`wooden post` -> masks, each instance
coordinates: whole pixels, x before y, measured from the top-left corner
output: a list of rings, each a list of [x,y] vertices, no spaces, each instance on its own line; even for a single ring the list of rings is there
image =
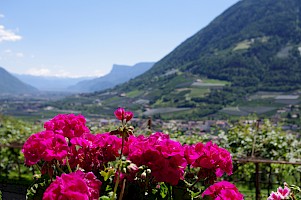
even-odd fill
[[[256,200],[260,200],[261,199],[260,190],[260,176],[259,172],[260,168],[259,167],[259,163],[255,163],[256,170],[255,179],[256,196]]]
[[[149,130],[151,130],[152,122],[152,120],[150,116],[148,119],[147,125]]]
[[[268,195],[267,193],[268,197],[271,191],[269,190],[272,189],[272,185],[273,187],[272,182],[272,176],[271,178],[272,174],[272,168],[271,164],[269,164],[269,168],[268,181]]]

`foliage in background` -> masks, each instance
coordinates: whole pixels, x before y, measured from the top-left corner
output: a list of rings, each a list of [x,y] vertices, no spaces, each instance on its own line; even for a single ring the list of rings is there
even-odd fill
[[[291,133],[283,131],[279,126],[275,126],[268,120],[261,121],[245,120],[240,123],[236,124],[227,131],[220,131],[218,135],[218,139],[216,142],[220,145],[225,146],[231,153],[234,158],[245,158],[281,161],[287,161],[292,163],[301,161],[301,142],[297,133]],[[272,189],[274,185],[279,185],[280,183],[287,182],[290,184],[300,184],[300,175],[301,169],[300,165],[282,164],[261,164],[260,166],[262,173],[261,175],[262,187]],[[240,164],[238,163],[234,165],[235,171],[234,176],[238,181],[249,182],[251,188],[253,183],[255,172],[255,167],[253,163]]]
[[[286,132],[282,130],[280,126],[276,126],[268,120],[260,121],[260,122],[252,120],[246,120],[233,126],[227,131],[220,131],[218,135],[220,145],[224,145],[231,152],[234,157],[239,158],[254,157],[260,159],[282,160],[294,162],[301,162],[301,143],[296,134]]]
[[[24,175],[31,173],[28,168],[23,166],[24,158],[21,152],[21,148],[23,144],[26,140],[32,133],[40,131],[43,127],[38,123],[36,124],[27,122],[10,117],[4,116],[0,116],[0,175],[6,178],[20,179]]]

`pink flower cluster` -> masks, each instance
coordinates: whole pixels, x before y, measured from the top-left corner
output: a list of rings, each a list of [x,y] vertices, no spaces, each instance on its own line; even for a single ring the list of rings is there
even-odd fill
[[[44,193],[43,198],[43,200],[56,200],[60,199],[85,200],[98,200],[98,199],[100,195],[99,193],[102,182],[97,179],[96,178],[94,174],[90,172],[89,173],[85,173],[81,171],[77,171],[69,174],[62,174],[62,176],[61,177],[57,177],[56,180],[51,183]]]
[[[22,151],[25,157],[25,164],[30,166],[35,164],[41,160],[47,161],[49,162],[55,159],[55,160],[62,161],[68,155],[69,149],[69,145],[67,141],[74,137],[79,137],[85,134],[89,134],[89,129],[85,125],[85,118],[80,115],[76,116],[73,114],[65,114],[67,115],[60,114],[44,124],[46,130],[32,135],[30,136],[23,146]],[[65,137],[69,138],[66,141]]]
[[[184,157],[184,149],[180,143],[176,141],[169,139],[169,136],[165,134],[157,132],[148,137],[145,137],[141,135],[136,138],[132,137],[129,138],[128,151],[128,159],[130,160],[138,166],[145,165],[151,169],[151,174],[157,182],[166,182],[171,184],[176,185],[180,179],[183,179],[184,171],[186,167],[187,163]]]
[[[226,174],[231,176],[233,168],[232,163],[232,159],[230,153],[225,149],[218,147],[218,145],[214,144],[210,141],[205,144],[201,143],[197,143],[196,145],[189,146],[185,146],[185,157],[187,160],[188,164],[192,165],[192,167],[202,167],[204,174],[207,170],[207,172],[213,171],[217,177],[221,177],[224,173],[228,173]]]
[[[279,187],[277,190],[277,192],[272,192],[268,198],[267,200],[276,200],[289,199],[291,190],[286,186],[283,187],[285,188]]]
[[[47,122],[45,122],[44,127],[46,130],[50,130],[57,134],[63,135],[64,136],[70,139],[74,137],[79,137],[85,133],[90,133],[89,129],[85,126],[86,121],[84,117],[85,116],[80,115],[68,114],[60,114],[55,117]]]
[[[61,161],[62,160],[68,155],[68,150],[69,148],[64,136],[57,134],[56,134],[52,131],[43,131],[38,133],[37,133],[30,136],[23,146],[22,152],[24,153],[25,159],[25,164],[30,166],[35,164],[41,160],[47,161],[51,161],[54,159]]]
[[[69,162],[71,167],[76,167],[77,165],[83,169],[87,171],[91,171],[96,172],[102,169],[106,163],[111,161],[115,161],[118,156],[121,149],[121,145],[122,141],[121,139],[114,135],[110,135],[109,133],[97,134],[94,135],[89,133],[86,133],[80,137],[72,138],[70,142],[71,144],[69,156],[70,158]]]
[[[49,162],[53,160],[58,160],[65,164],[65,158],[68,158],[71,166],[75,168],[78,164],[83,169],[90,171],[102,169],[104,164],[110,161],[114,161],[119,156],[119,152],[121,148],[121,139],[108,133],[94,135],[90,133],[88,128],[85,125],[85,121],[84,117],[80,115],[76,116],[73,114],[60,114],[44,124],[46,130],[32,135],[28,139],[23,146],[22,151],[24,153],[26,165],[33,165],[41,160]]]
[[[217,200],[243,200],[243,196],[238,190],[235,185],[232,184],[226,181],[220,181],[222,182],[218,182],[210,186],[203,192],[202,197],[206,196],[210,196],[212,199]]]
[[[60,114],[44,124],[45,131],[34,134],[28,138],[23,147],[22,152],[24,153],[26,165],[32,165],[36,164],[40,161],[45,161],[43,168],[44,173],[48,172],[50,176],[54,175],[54,164],[59,165],[60,171],[68,169],[78,171],[68,174],[63,174],[55,179],[47,189],[44,195],[43,199],[88,199],[98,199],[101,183],[94,175],[104,169],[109,162],[114,161],[119,157],[121,153],[131,162],[127,167],[126,174],[116,169],[114,178],[120,175],[120,179],[126,178],[130,181],[134,181],[141,165],[143,169],[148,168],[148,172],[147,176],[154,182],[164,182],[173,185],[177,185],[179,181],[184,179],[184,174],[187,164],[200,169],[198,176],[205,180],[216,181],[216,177],[220,177],[225,173],[229,175],[232,174],[232,161],[230,153],[226,150],[209,141],[205,144],[199,143],[189,146],[187,145],[183,146],[177,141],[169,139],[169,135],[159,132],[153,134],[147,137],[142,135],[136,137],[127,133],[133,130],[127,127],[127,122],[132,119],[133,113],[122,108],[118,108],[114,113],[117,119],[122,120],[122,126],[117,131],[127,135],[120,138],[110,133],[95,134],[91,134],[88,128],[85,124],[86,120],[82,115],[66,114]],[[211,186],[203,192],[203,196],[209,196],[216,199],[242,199],[242,196],[234,185],[225,181],[222,181]],[[87,173],[77,170],[78,169],[84,170]]]

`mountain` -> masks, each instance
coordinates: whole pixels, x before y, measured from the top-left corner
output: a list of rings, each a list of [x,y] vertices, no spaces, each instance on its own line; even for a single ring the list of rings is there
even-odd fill
[[[112,88],[118,84],[123,83],[143,73],[151,68],[154,64],[155,63],[149,62],[140,62],[142,63],[138,63],[133,66],[119,65],[113,65],[112,69],[109,74],[106,75],[95,79],[82,81],[73,86],[69,87],[69,90],[73,91],[82,92],[89,92],[100,91],[108,88]]]
[[[27,93],[31,93],[39,91],[35,88],[21,81],[17,78],[5,70],[4,68],[0,67],[0,94],[12,94]]]
[[[149,71],[111,90],[88,95],[84,97],[101,101],[103,107],[107,106],[111,109],[115,107],[122,106],[137,110],[140,114],[151,113],[143,111],[153,110],[161,115],[170,111],[174,111],[170,117],[177,118],[196,118],[212,114],[228,106],[233,107],[246,104],[253,105],[247,101],[252,94],[262,91],[269,92],[290,92],[301,88],[301,0],[241,0],[223,12],[204,28],[186,40],[153,66]],[[272,98],[268,100],[267,106],[274,102]],[[254,104],[258,103],[262,100],[257,100]]]
[[[42,91],[66,91],[68,87],[69,87],[76,84],[81,81],[93,79],[93,77],[80,77],[76,78],[68,77],[45,76],[37,76],[25,74],[13,74],[22,81],[33,86]]]
[[[161,75],[173,69],[177,69],[185,73],[189,72],[210,78],[232,81],[236,85],[250,84],[257,87],[267,89],[278,89],[276,87],[299,87],[301,82],[300,75],[301,30],[300,25],[301,13],[300,8],[301,4],[299,0],[242,0],[227,10],[219,16],[206,27],[185,41],[169,54],[161,60],[146,74],[137,79],[133,80],[130,84],[141,82],[146,78]],[[288,73],[285,77],[282,73]],[[243,81],[240,79],[246,79],[249,81]]]

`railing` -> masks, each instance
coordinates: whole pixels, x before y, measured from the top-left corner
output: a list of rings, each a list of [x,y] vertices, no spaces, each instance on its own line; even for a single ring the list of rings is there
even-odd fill
[[[233,161],[235,163],[245,164],[246,163],[253,163],[255,166],[255,178],[254,182],[255,188],[255,196],[256,200],[258,200],[262,199],[261,194],[261,189],[260,185],[261,181],[260,180],[260,173],[261,175],[260,168],[260,164],[272,164],[291,165],[301,165],[301,162],[296,162],[282,161],[270,160],[251,158],[243,158],[237,159],[239,158],[234,158]],[[270,176],[269,178],[269,186],[273,183],[271,182],[270,181]],[[268,193],[270,193],[270,192],[268,189]],[[271,188],[267,188],[269,189]]]

